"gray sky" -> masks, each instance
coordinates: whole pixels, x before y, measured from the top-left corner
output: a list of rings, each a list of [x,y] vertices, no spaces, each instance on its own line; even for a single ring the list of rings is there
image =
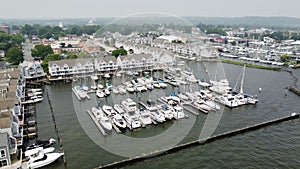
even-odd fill
[[[148,12],[161,12],[179,16],[201,16],[210,17],[217,16],[221,17],[252,16],[283,16],[296,17],[300,18],[300,0],[219,0],[143,0],[75,0],[7,0],[5,1],[1,1],[0,18],[81,18],[104,17],[118,17],[130,15],[137,13]]]

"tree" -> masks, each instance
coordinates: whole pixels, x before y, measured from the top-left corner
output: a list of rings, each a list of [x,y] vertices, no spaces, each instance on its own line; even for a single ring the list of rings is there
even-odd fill
[[[112,53],[113,56],[117,57],[121,55],[127,55],[127,51],[125,49],[121,48],[119,49],[113,50]]]
[[[22,62],[24,61],[23,54],[21,50],[22,49],[20,49],[16,47],[11,47],[7,52],[6,57],[8,61],[9,62],[13,64],[13,65],[17,65]]]
[[[290,56],[286,54],[282,55],[281,54],[280,58],[282,62],[289,62],[290,60]]]
[[[35,59],[36,58],[44,59],[47,55],[52,54],[53,54],[53,50],[52,50],[51,46],[47,45],[35,45],[34,49],[32,51],[32,55]]]
[[[50,61],[61,60],[62,59],[60,55],[56,54],[48,54],[44,59],[43,61],[47,61],[46,62]]]

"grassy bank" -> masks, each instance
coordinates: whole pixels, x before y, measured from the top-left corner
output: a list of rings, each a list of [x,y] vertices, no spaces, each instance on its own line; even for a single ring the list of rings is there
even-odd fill
[[[240,66],[246,65],[246,67],[252,68],[263,69],[267,70],[280,71],[281,69],[282,68],[272,67],[264,66],[260,65],[256,65],[248,63],[241,62],[229,60],[220,59],[220,61],[223,61],[221,62],[231,64],[238,65],[242,65]]]

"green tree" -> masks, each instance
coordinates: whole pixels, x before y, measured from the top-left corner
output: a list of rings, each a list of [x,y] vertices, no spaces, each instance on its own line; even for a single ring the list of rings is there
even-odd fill
[[[284,62],[289,62],[290,60],[290,56],[286,54],[284,54],[280,56],[281,61]]]
[[[116,57],[123,55],[127,55],[127,51],[125,49],[121,48],[119,49],[117,49],[112,51],[112,55]]]
[[[62,59],[60,55],[56,54],[48,54],[44,59],[43,61],[47,61],[46,62],[50,61],[61,60]]]
[[[52,54],[53,54],[53,51],[50,45],[35,45],[34,49],[32,51],[32,56],[35,58],[44,59],[47,55]]]
[[[16,65],[24,61],[23,54],[21,50],[22,49],[20,49],[16,47],[11,47],[7,52],[6,57],[8,62],[13,63],[11,64]]]

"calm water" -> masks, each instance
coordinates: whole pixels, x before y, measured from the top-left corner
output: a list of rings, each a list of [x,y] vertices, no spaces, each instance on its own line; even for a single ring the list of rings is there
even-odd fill
[[[294,120],[266,127],[259,130],[249,132],[219,140],[203,145],[193,147],[166,155],[149,159],[122,168],[300,168],[300,163],[299,159],[300,151],[300,124],[299,120]],[[178,127],[178,131],[184,125],[195,121],[194,126],[182,142],[198,139],[205,121],[212,124],[220,117],[220,121],[213,134],[216,134],[287,115],[300,110],[300,97],[288,92],[286,97],[286,87],[293,85],[293,80],[289,74],[285,72],[278,72],[246,68],[246,74],[244,84],[244,92],[257,95],[260,101],[257,105],[249,105],[233,109],[225,108],[223,114],[219,112],[212,112],[209,116],[201,113],[197,118],[189,114],[190,118],[184,119],[180,122],[175,121],[155,126],[151,126],[131,132],[127,131],[121,134],[131,137],[141,138],[154,136],[161,133],[172,126]],[[62,83],[45,86],[45,90],[48,91],[56,121],[58,132],[65,154],[67,163],[66,167],[62,161],[49,166],[48,168],[92,168],[125,158],[114,155],[99,147],[93,140],[102,137],[88,116],[85,111],[98,102],[111,104],[123,99],[117,96],[102,100],[97,98],[91,94],[92,99],[80,102],[72,97],[71,84]],[[233,88],[243,67],[225,64],[224,65],[225,74],[222,74],[222,70],[215,71],[215,65],[211,63],[204,64],[189,62],[186,64],[191,68],[198,79],[205,79],[217,77],[227,77]],[[50,137],[57,137],[48,101],[45,93],[45,98],[43,102],[37,105],[37,117],[39,138],[44,140]],[[158,96],[178,90],[168,86],[168,89],[162,90],[152,91],[151,94],[144,93],[140,96],[141,100],[153,99]],[[293,70],[294,75],[300,79],[300,70]],[[128,97],[138,100],[138,96],[134,94],[125,96],[123,98]],[[122,81],[122,77],[112,83],[118,84]],[[94,133],[95,137],[91,138],[85,133]],[[200,88],[197,86],[190,86],[194,91]],[[183,87],[179,90],[189,90],[189,87]],[[258,88],[262,88],[262,93],[258,92]],[[206,68],[209,73],[204,74]],[[296,85],[300,86],[299,80]],[[162,74],[157,74],[157,76],[162,76]],[[112,138],[115,136],[106,136]],[[80,113],[76,114],[75,110]],[[82,126],[79,124],[86,124]]]

